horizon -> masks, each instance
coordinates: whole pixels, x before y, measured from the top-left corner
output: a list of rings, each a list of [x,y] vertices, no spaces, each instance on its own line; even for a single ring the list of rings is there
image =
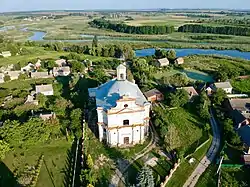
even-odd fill
[[[125,9],[119,8],[109,8],[104,9],[42,9],[26,10],[22,10],[4,11],[0,11],[0,13],[13,13],[32,12],[53,12],[51,11],[64,12],[62,11],[68,12],[72,11],[77,12],[85,12],[92,11],[96,12],[101,11],[157,11],[164,10],[169,11],[174,10],[172,11],[183,10],[200,10],[207,11],[212,10],[216,10],[236,11],[250,11],[250,8],[145,8],[129,9],[123,8]]]
[[[134,1],[132,0],[128,0],[125,2],[119,2],[116,0],[94,0],[88,1],[74,0],[74,3],[64,0],[55,0],[51,1],[47,0],[40,1],[28,0],[1,0],[0,12],[4,13],[5,12],[19,12],[42,11],[70,10],[94,11],[107,10],[146,10],[165,9],[169,10],[174,9],[172,10],[179,9],[189,9],[193,10],[198,9],[204,10],[209,9],[214,10],[212,9],[231,10],[250,10],[250,0],[238,0],[237,2],[233,0],[224,0],[220,1],[214,0],[209,1],[191,0],[187,1],[183,0],[180,0],[176,2],[168,2],[165,0],[158,0],[154,1],[146,0],[138,0]]]

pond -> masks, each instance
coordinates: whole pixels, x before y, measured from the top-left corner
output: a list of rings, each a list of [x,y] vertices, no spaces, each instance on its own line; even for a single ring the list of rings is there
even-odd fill
[[[214,82],[214,81],[213,77],[208,74],[198,71],[190,70],[180,70],[180,72],[185,73],[189,78],[197,81],[210,82]]]
[[[250,60],[250,52],[243,52],[236,50],[223,50],[205,49],[201,49],[189,48],[187,49],[173,49],[176,51],[177,57],[181,57],[191,55],[221,55],[225,56],[241,58],[245,59]],[[155,54],[155,49],[153,48],[147,48],[149,49],[136,50],[135,52],[137,57],[141,57],[150,56]]]

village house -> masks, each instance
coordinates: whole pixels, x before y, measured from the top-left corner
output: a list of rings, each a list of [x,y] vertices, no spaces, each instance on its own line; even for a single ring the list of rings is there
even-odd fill
[[[175,60],[175,64],[178,65],[184,64],[184,58],[180,57]]]
[[[53,89],[53,88],[52,84],[47,84],[49,85],[37,85],[36,88],[36,94],[39,94],[40,93],[46,96],[50,96],[54,94]]]
[[[163,58],[161,59],[157,59],[155,63],[155,66],[158,67],[165,67],[169,65],[169,60],[167,58]]]
[[[144,142],[145,138],[148,136],[149,128],[149,116],[151,104],[147,100],[136,84],[129,82],[126,78],[126,67],[122,64],[117,67],[117,77],[102,85],[96,88],[89,88],[89,97],[95,97],[98,120],[99,136],[99,140],[105,142],[111,146],[125,146],[132,145]]]
[[[0,73],[0,83],[4,83],[4,75],[5,77],[4,73]]]
[[[18,79],[19,75],[23,72],[19,71],[8,71],[7,70],[6,75],[9,75],[11,80],[15,80]]]
[[[54,67],[53,69],[53,73],[54,77],[61,76],[66,76],[70,75],[70,67],[69,66],[66,66],[62,67]]]
[[[250,123],[249,119],[250,117],[250,98],[237,98],[235,99],[230,99],[228,100],[229,106],[228,108],[233,120],[234,120],[237,129],[238,129],[245,125],[249,125]]]
[[[65,59],[58,59],[60,60],[56,60],[55,62],[58,67],[62,67],[67,65],[67,63]]]
[[[232,92],[233,87],[231,86],[230,82],[216,82],[218,83],[214,83],[215,89],[216,90],[221,89],[225,91],[226,93],[231,94]]]
[[[40,78],[52,78],[53,76],[54,75],[47,73],[49,72],[31,72],[30,74],[31,78],[37,79]]]
[[[144,93],[144,94],[149,102],[161,101],[164,100],[164,96],[160,91],[155,88],[153,89],[148,91]]]
[[[11,56],[11,52],[9,51],[4,51],[0,53],[0,56],[3,56],[4,58],[9,57]]]
[[[49,112],[51,113],[41,113],[38,115],[36,115],[42,119],[42,120],[47,121],[45,120],[55,119],[56,118],[56,114],[53,112]]]
[[[31,95],[28,95],[27,100],[26,98],[25,104],[39,105],[38,104],[38,100],[35,100],[35,97]]]
[[[26,66],[21,68],[21,71],[28,72],[35,69],[34,68],[35,66],[31,63],[30,63]]]
[[[189,102],[193,102],[195,98],[195,97],[199,96],[199,95],[193,86],[188,86],[190,87],[182,87],[180,88],[184,90],[188,93],[189,101]]]

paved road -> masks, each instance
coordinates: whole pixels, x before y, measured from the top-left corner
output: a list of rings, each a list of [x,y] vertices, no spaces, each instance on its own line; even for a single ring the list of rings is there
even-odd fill
[[[193,172],[186,182],[185,181],[184,187],[194,187],[198,181],[199,178],[206,169],[208,167],[215,157],[219,149],[220,145],[220,133],[218,129],[218,127],[213,115],[212,111],[210,110],[211,117],[210,121],[212,128],[213,134],[213,138],[212,143],[207,153],[200,162],[199,164]]]

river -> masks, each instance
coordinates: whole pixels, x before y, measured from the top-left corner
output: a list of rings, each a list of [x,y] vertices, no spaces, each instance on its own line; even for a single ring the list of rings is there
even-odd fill
[[[174,49],[176,52],[177,57],[182,57],[192,55],[219,55],[231,57],[241,58],[245,59],[250,60],[250,52],[243,52],[236,50],[222,50],[206,49],[202,49],[188,48],[186,49]],[[148,49],[136,50],[135,52],[137,57],[141,57],[150,56],[155,54],[155,50],[154,48],[150,48]]]

